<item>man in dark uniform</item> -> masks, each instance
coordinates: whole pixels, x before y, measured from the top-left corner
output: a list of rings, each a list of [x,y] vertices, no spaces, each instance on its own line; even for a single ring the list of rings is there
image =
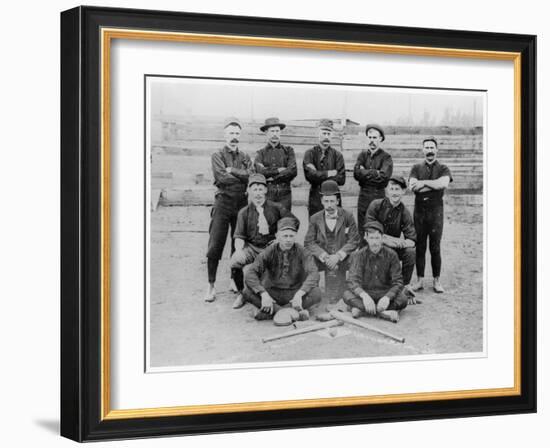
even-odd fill
[[[368,148],[359,154],[354,169],[354,177],[358,182],[360,186],[360,192],[358,197],[357,216],[358,228],[362,239],[363,235],[365,219],[365,215],[369,205],[375,199],[385,198],[385,188],[393,172],[393,161],[390,154],[380,148],[380,144],[385,140],[385,135],[381,126],[374,124],[368,124],[365,131],[368,144]]]
[[[230,118],[225,122],[224,130],[225,146],[213,154],[211,159],[214,182],[218,189],[215,195],[215,202],[211,212],[211,220],[209,230],[209,237],[207,253],[208,286],[204,301],[211,302],[215,300],[215,284],[217,269],[226,242],[228,230],[231,227],[231,238],[235,229],[238,211],[247,204],[246,190],[249,176],[254,170],[252,162],[249,156],[238,149],[238,145],[242,126],[236,118]],[[235,249],[232,243],[232,254]]]
[[[413,219],[409,211],[404,205],[401,200],[406,190],[407,186],[405,179],[403,177],[394,175],[390,179],[386,188],[386,197],[382,199],[376,199],[372,201],[367,210],[366,215],[366,223],[377,221],[383,224],[384,230],[383,244],[388,247],[392,248],[397,254],[402,264],[402,271],[403,281],[406,290],[411,296],[409,303],[415,303],[414,294],[409,284],[413,273],[416,260],[416,234]]]
[[[321,292],[318,286],[319,278],[319,273],[311,255],[300,245],[295,242],[299,223],[296,219],[288,216],[279,220],[277,224],[277,233],[276,242],[270,245],[256,257],[255,261],[247,268],[245,275],[245,282],[246,286],[243,293],[244,300],[259,308],[254,317],[258,320],[272,319],[273,315],[279,308],[289,304],[293,308],[300,311],[300,320],[305,320],[309,318],[308,308],[321,301]]]
[[[277,222],[283,217],[291,215],[281,204],[266,199],[267,189],[267,183],[264,175],[255,173],[250,176],[248,192],[249,204],[239,211],[234,238],[235,251],[231,257],[230,264],[233,278],[237,287],[238,295],[232,306],[236,309],[244,305],[242,291],[244,286],[243,273],[243,268],[253,262],[259,253],[275,240],[277,228]]]
[[[292,201],[291,186],[291,182],[297,175],[297,168],[294,150],[291,146],[282,145],[280,141],[281,131],[287,126],[277,118],[273,117],[265,120],[265,124],[259,129],[266,134],[267,140],[267,144],[257,152],[255,159],[255,164],[256,172],[264,175],[267,181],[267,198],[272,201],[281,203],[288,211],[291,211]]]
[[[448,167],[437,160],[438,145],[435,137],[429,137],[423,140],[423,151],[425,158],[424,162],[415,165],[411,168],[409,183],[411,189],[415,194],[414,222],[417,235],[416,260],[417,281],[413,286],[414,291],[423,289],[423,282],[425,267],[425,256],[427,241],[429,237],[429,246],[433,278],[433,287],[436,293],[443,293],[444,291],[440,281],[441,261],[440,244],[443,230],[444,216],[443,197],[444,191],[452,180],[451,172]]]
[[[303,166],[305,178],[311,185],[309,195],[308,211],[310,216],[324,209],[321,203],[320,186],[326,180],[334,180],[340,186],[344,185],[346,177],[344,159],[341,152],[333,148],[330,143],[333,131],[333,121],[326,119],[319,121],[319,144],[306,151],[304,155]]]
[[[305,248],[313,255],[319,271],[325,271],[325,292],[331,303],[341,299],[345,288],[346,272],[349,266],[349,255],[358,248],[360,240],[354,217],[350,212],[338,206],[339,187],[333,179],[322,182],[321,189],[322,203],[324,210],[316,213],[311,217],[304,243]]]
[[[365,237],[367,245],[352,255],[348,281],[348,289],[344,294],[344,302],[351,307],[352,316],[356,318],[364,314],[375,315],[393,322],[399,322],[399,311],[407,306],[408,300],[403,291],[403,284],[399,260],[394,250],[384,246],[383,241],[383,225],[375,220],[365,224]]]

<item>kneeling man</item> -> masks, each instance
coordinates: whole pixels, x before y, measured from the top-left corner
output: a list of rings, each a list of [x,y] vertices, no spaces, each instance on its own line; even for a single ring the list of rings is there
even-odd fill
[[[249,205],[239,210],[234,238],[235,251],[232,256],[230,262],[231,272],[237,289],[238,295],[233,304],[234,309],[244,306],[242,291],[244,286],[243,275],[243,268],[253,262],[258,254],[274,241],[276,232],[277,222],[284,216],[293,216],[279,203],[266,200],[268,190],[265,176],[261,174],[252,174],[249,179],[248,189]]]
[[[352,316],[356,318],[364,314],[375,315],[393,322],[398,322],[399,318],[398,311],[404,309],[409,301],[403,292],[403,283],[400,263],[397,255],[394,250],[384,246],[383,241],[384,232],[382,224],[377,221],[372,221],[365,224],[365,238],[368,245],[352,255],[348,283],[349,288],[344,294],[344,302],[351,307]]]
[[[376,199],[371,202],[367,210],[365,222],[379,221],[383,226],[384,230],[383,244],[388,247],[394,249],[402,263],[402,274],[406,292],[411,298],[409,303],[415,303],[414,294],[410,285],[411,278],[413,273],[416,261],[416,232],[411,214],[402,202],[402,198],[406,190],[407,186],[405,179],[400,176],[392,176],[390,179],[386,188],[386,197],[382,199]]]
[[[319,278],[319,272],[312,257],[302,246],[295,242],[299,223],[294,217],[284,217],[277,224],[276,241],[259,254],[254,261],[247,269],[245,275],[245,288],[243,292],[244,300],[259,308],[254,317],[258,320],[272,319],[274,313],[281,307],[288,305],[300,311],[300,320],[305,320],[309,318],[308,308],[321,301],[321,292],[318,286]]]
[[[318,212],[311,216],[308,230],[304,243],[306,249],[313,255],[319,270],[325,272],[325,292],[331,302],[341,299],[345,288],[346,272],[349,266],[349,255],[359,247],[360,240],[355,220],[352,214],[338,206],[339,188],[337,183],[331,179],[322,183],[320,192],[322,205],[324,210]]]

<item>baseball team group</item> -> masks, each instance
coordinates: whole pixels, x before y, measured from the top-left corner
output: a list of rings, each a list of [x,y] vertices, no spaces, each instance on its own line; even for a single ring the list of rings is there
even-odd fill
[[[360,185],[356,218],[341,206],[340,186],[347,182],[343,154],[331,145],[334,129],[332,120],[324,119],[318,123],[318,144],[306,151],[302,162],[305,178],[310,184],[308,205],[309,223],[303,245],[296,240],[300,221],[292,213],[292,193],[291,182],[297,175],[297,163],[293,147],[281,143],[281,135],[286,126],[277,117],[267,118],[260,129],[266,136],[266,145],[258,150],[253,160],[238,148],[243,124],[236,118],[227,119],[224,126],[225,145],[212,155],[212,171],[217,191],[211,213],[207,253],[208,285],[204,301],[213,302],[216,298],[215,282],[219,263],[229,232],[231,240],[231,289],[237,294],[232,307],[238,309],[250,302],[257,308],[254,317],[258,320],[275,319],[279,310],[292,309],[292,320],[306,320],[310,318],[310,308],[321,301],[323,295],[319,286],[320,272],[325,272],[324,296],[329,302],[346,308],[355,318],[367,314],[395,322],[399,321],[399,312],[407,306],[421,302],[418,293],[424,288],[425,256],[428,246],[430,251],[434,292],[442,293],[440,245],[444,221],[443,193],[452,180],[449,168],[437,160],[438,146],[437,138],[429,137],[417,143],[422,146],[424,160],[412,166],[408,179],[393,174],[392,155],[381,147],[385,139],[384,129],[376,124],[367,124],[365,131],[366,143],[354,166],[354,178]],[[408,187],[416,196],[412,215],[401,200]],[[417,279],[411,283],[415,266]]]

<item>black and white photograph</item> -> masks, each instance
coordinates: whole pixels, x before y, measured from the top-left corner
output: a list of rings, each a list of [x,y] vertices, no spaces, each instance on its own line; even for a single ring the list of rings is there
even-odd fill
[[[398,360],[404,357],[480,357],[485,353],[484,210],[484,168],[486,91],[417,88],[413,86],[382,86],[146,75],[145,82],[146,237],[146,347],[148,371],[271,366],[295,364]]]

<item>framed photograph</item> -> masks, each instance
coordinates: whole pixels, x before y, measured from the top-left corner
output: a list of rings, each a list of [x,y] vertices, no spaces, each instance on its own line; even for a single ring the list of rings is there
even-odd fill
[[[79,7],[61,13],[61,272],[61,435],[81,441],[536,412],[536,122],[535,36],[89,7]]]

